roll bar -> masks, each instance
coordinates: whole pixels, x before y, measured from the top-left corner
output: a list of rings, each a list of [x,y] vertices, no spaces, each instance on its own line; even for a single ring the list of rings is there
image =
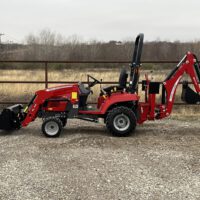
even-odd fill
[[[130,74],[130,80],[129,89],[131,93],[135,93],[137,91],[139,78],[139,69],[141,57],[143,45],[144,34],[142,33],[141,33],[136,37],[134,51],[131,65],[129,66],[131,67]]]
[[[134,51],[132,60],[131,67],[137,66],[140,65],[141,56],[142,52],[143,44],[144,35],[145,34],[141,33],[136,37]]]

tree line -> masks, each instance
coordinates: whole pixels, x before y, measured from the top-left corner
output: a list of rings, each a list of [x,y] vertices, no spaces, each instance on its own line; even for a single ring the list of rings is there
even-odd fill
[[[25,44],[0,44],[0,60],[76,60],[118,60],[131,60],[133,51],[134,43],[134,39],[121,42],[117,41],[103,42],[94,40],[89,42],[85,42],[81,40],[78,36],[73,36],[66,38],[49,30],[42,30],[38,35],[30,34],[25,38]],[[193,51],[197,56],[200,55],[200,41],[190,42],[183,42],[177,41],[173,42],[163,41],[153,41],[149,42],[147,40],[144,44],[142,56],[142,60],[180,60],[187,51]]]

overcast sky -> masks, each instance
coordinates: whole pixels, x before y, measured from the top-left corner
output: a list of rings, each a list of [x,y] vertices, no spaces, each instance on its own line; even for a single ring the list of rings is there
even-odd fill
[[[138,32],[144,32],[146,40],[153,40],[157,39],[174,41],[173,40],[189,41],[200,40],[200,0],[117,0],[0,0],[0,33],[6,33],[2,40],[11,40],[20,42],[30,33],[38,33],[43,29],[48,28],[67,37],[74,34],[81,36],[85,40],[95,39],[107,41],[110,40],[121,40],[135,37]]]

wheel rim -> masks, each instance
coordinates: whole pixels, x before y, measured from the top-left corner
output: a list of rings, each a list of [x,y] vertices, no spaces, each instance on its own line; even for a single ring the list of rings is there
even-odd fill
[[[115,116],[114,121],[114,125],[115,129],[117,129],[119,131],[124,131],[128,129],[130,125],[130,121],[129,117],[123,114],[118,114],[120,115]]]
[[[53,121],[48,121],[50,122],[47,122],[45,127],[45,131],[48,135],[53,136],[57,134],[59,130],[59,127],[57,123]]]

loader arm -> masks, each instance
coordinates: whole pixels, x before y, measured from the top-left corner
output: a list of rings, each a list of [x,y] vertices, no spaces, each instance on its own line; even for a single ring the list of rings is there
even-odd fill
[[[200,79],[200,70],[199,65],[197,59],[195,55],[189,52],[183,57],[183,58],[173,71],[169,74],[165,80],[164,79],[163,86],[162,103],[165,104],[166,116],[170,115],[171,112],[174,104],[175,96],[177,87],[182,78],[185,72],[190,77],[195,89],[197,94],[199,95],[200,91],[199,83]]]
[[[65,86],[60,86],[55,88],[51,88],[44,90],[37,91],[34,97],[31,101],[27,108],[26,115],[24,119],[21,124],[23,128],[24,127],[28,125],[28,124],[36,119],[38,115],[38,112],[43,104],[44,104],[44,102],[50,98],[57,97],[61,96],[67,98],[65,99],[70,99],[71,103],[74,104],[76,103],[77,99],[71,99],[71,93],[75,92],[76,94],[78,91],[77,85],[67,86],[63,85]],[[66,93],[66,89],[69,89],[69,87],[71,92],[69,92],[70,96],[66,96],[67,92]]]
[[[44,99],[41,98],[42,95],[40,95],[36,94],[34,97],[34,99],[30,103],[27,109],[28,109],[26,115],[25,119],[23,120],[21,124],[23,127],[27,126],[30,122],[34,121],[37,116],[38,110],[39,112],[40,107],[44,102],[46,98]]]

